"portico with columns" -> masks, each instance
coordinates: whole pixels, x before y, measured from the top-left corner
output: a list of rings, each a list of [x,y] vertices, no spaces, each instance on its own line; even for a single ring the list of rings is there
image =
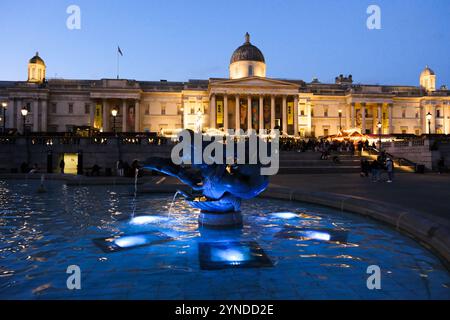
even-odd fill
[[[267,78],[255,77],[227,80],[211,80],[209,86],[210,118],[209,128],[220,129],[225,131],[229,129],[247,131],[248,129],[257,130],[264,129],[268,130],[277,128],[285,134],[294,135],[298,135],[298,107],[299,99],[298,95],[299,87],[295,84]]]
[[[115,92],[94,92],[89,95],[92,102],[92,106],[90,110],[90,120],[91,126],[104,132],[113,131],[113,124],[114,120],[112,114],[112,110],[115,109],[118,111],[115,121],[115,127],[116,131],[125,132],[140,132],[141,114],[140,102],[141,96],[140,92],[119,93]]]

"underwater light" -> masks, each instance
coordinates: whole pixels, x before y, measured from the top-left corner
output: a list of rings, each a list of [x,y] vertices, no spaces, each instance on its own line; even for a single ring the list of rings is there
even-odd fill
[[[126,236],[118,238],[113,241],[115,245],[116,245],[122,248],[127,248],[147,244],[148,240],[145,236],[141,235],[138,235],[134,236]]]
[[[101,238],[93,239],[93,242],[105,252],[109,253],[129,249],[158,244],[173,240],[173,238],[164,233],[155,230],[137,234],[131,234],[119,236],[114,236],[105,238]]]
[[[254,241],[219,241],[215,242],[203,242],[199,243],[199,256],[200,266],[202,270],[214,270],[230,268],[249,268],[272,267],[273,265],[271,261],[262,248]]]
[[[278,218],[286,219],[290,219],[298,217],[298,215],[292,212],[277,212],[275,213],[270,214]]]
[[[211,260],[214,261],[238,262],[240,262],[245,261],[249,259],[249,249],[247,248],[231,248],[227,249],[213,248],[211,254]]]
[[[130,224],[136,225],[140,225],[154,223],[160,222],[166,220],[165,218],[158,216],[136,216],[138,217],[133,217],[130,222]]]
[[[327,233],[323,232],[307,230],[300,233],[304,234],[307,238],[324,241],[330,241],[331,237],[331,235]]]

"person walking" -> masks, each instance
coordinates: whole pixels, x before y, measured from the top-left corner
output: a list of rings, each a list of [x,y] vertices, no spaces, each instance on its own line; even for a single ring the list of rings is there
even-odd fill
[[[116,166],[117,174],[119,177],[123,177],[124,174],[123,173],[124,169],[123,171],[123,164],[122,160],[118,160],[116,163]]]
[[[64,159],[61,159],[60,163],[59,164],[61,174],[64,174],[65,164]]]
[[[391,158],[389,157],[387,157],[386,162],[386,169],[388,174],[388,178],[387,182],[389,183],[393,182],[394,164]]]

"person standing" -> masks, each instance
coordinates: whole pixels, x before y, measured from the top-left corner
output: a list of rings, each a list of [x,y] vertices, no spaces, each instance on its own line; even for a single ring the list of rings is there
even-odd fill
[[[444,172],[445,168],[445,161],[444,157],[441,157],[438,161],[438,173],[441,174]]]
[[[386,160],[386,169],[388,174],[388,178],[387,182],[390,183],[393,181],[394,165],[394,164],[391,158],[389,156]]]
[[[372,182],[378,182],[379,180],[379,175],[380,165],[377,159],[375,159],[371,164],[372,178]]]
[[[62,158],[59,165],[61,174],[64,174],[65,165],[64,158]]]

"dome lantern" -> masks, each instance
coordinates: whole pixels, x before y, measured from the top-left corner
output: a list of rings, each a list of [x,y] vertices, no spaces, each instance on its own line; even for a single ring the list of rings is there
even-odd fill
[[[34,56],[29,60],[28,67],[28,80],[26,81],[33,83],[41,83],[45,81],[46,71],[46,66],[44,60],[39,56],[39,52],[36,52],[35,56]]]
[[[420,86],[422,87],[428,91],[435,91],[436,89],[436,76],[434,71],[427,65],[423,71],[421,72],[419,82],[420,80]]]

